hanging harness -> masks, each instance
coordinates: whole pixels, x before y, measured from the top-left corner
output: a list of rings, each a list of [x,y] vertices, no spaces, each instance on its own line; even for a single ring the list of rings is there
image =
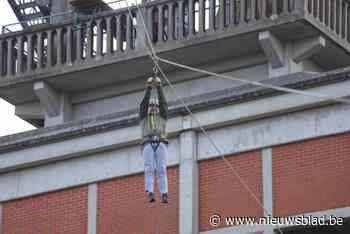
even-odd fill
[[[152,148],[153,148],[153,151],[156,152],[160,144],[160,142],[159,141],[155,141],[150,143]]]
[[[150,140],[149,142],[148,140],[148,142],[151,146],[154,152],[156,152],[160,144],[160,140],[158,136],[152,136]]]

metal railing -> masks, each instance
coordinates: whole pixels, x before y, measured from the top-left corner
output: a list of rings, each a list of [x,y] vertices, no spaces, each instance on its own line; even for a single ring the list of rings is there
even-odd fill
[[[350,42],[349,32],[350,12],[350,0],[307,0],[306,4],[308,5],[306,7],[309,14],[315,18],[320,23],[325,26],[328,30],[334,32],[338,37]]]
[[[109,60],[111,56],[123,56],[126,52],[140,49],[145,51],[144,44],[145,38],[136,6],[131,6],[132,18],[126,8],[101,14],[95,17],[88,17],[79,21],[49,27],[28,32],[20,32],[0,38],[0,77],[9,78],[26,75],[35,72],[67,65],[74,66],[96,58]],[[141,5],[148,29],[155,47],[169,44],[175,41],[183,41],[235,30],[260,21],[272,21],[284,16],[292,15],[298,11],[311,15],[331,30],[336,32],[339,37],[349,41],[349,6],[347,1],[343,0],[174,0],[161,0]],[[337,3],[324,4],[328,1]]]
[[[66,22],[71,21],[79,16],[72,11],[67,11],[69,12],[65,12],[53,14],[49,16],[39,17],[30,20],[22,21],[17,22],[1,26],[1,33],[3,34],[17,32],[23,30],[22,24],[23,25],[31,23],[31,27],[34,27],[39,25],[48,24],[53,24],[57,22],[58,20],[64,18]]]

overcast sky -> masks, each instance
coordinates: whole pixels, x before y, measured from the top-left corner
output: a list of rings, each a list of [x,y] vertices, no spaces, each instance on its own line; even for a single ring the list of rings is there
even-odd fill
[[[29,130],[34,129],[34,127],[26,122],[15,116],[14,111],[14,106],[13,106],[2,99],[0,97],[0,136],[2,136],[19,132],[21,132]],[[0,26],[16,22],[16,18],[7,2],[7,0],[0,0]]]

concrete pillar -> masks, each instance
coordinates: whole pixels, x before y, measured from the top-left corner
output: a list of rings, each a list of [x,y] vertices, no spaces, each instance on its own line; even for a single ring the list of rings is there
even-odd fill
[[[281,67],[285,64],[285,58],[284,60],[285,55],[285,51],[283,43],[270,32],[269,31],[265,31],[260,33],[259,34],[259,41],[260,45],[264,52],[267,57],[271,67],[274,69]]]
[[[34,56],[33,43],[32,37],[33,35],[31,34],[27,36],[27,48],[28,46],[27,51],[28,51],[27,60],[27,72],[31,72],[32,70],[32,61]]]
[[[264,216],[273,216],[273,199],[272,178],[272,150],[271,148],[267,148],[262,150],[262,161],[263,183],[263,204],[265,209],[264,213]],[[273,227],[274,226],[268,226],[264,227],[264,234],[274,234]]]
[[[63,44],[64,42],[62,36],[63,38],[63,28],[59,28],[58,30],[57,28],[57,45],[54,47],[57,48],[56,60],[57,66],[61,66],[63,61],[63,50],[64,46]]]
[[[90,184],[88,187],[88,234],[96,234],[97,228],[97,185],[95,182],[94,184]]]
[[[180,156],[179,179],[179,204],[179,226],[180,234],[198,234],[198,175],[197,150],[197,137],[195,131],[189,130],[192,126],[191,122],[191,118],[188,116],[183,118],[183,126],[184,132],[180,136]]]
[[[45,127],[64,123],[71,120],[72,112],[72,108],[71,104],[70,97],[69,95],[65,93],[61,93],[60,95],[59,93],[59,113],[57,116],[51,117],[46,114],[45,117]]]
[[[38,33],[37,34],[38,42],[37,46],[38,46],[37,50],[38,56],[38,62],[37,67],[38,69],[42,69],[43,63],[43,47],[44,49],[43,40],[43,34],[44,33],[40,32]]]
[[[7,56],[7,77],[11,77],[13,74],[13,53],[12,40],[11,38],[7,40],[7,53],[8,51]]]
[[[45,126],[50,126],[63,123],[69,121],[71,118],[72,108],[69,95],[65,93],[59,93],[53,88],[45,82],[41,81],[34,83],[33,87],[34,91],[45,111]]]
[[[102,19],[98,19],[96,20],[97,30],[97,41],[96,56],[99,60],[100,59],[102,55],[103,47],[103,34],[102,23]]]
[[[24,41],[24,40],[23,36],[21,36],[17,38],[18,44],[19,44],[18,47],[17,55],[18,59],[18,73],[21,74],[23,70],[23,59],[24,43],[23,45]]]
[[[5,51],[3,47],[3,44],[4,40],[0,40],[0,79],[3,76],[4,72],[4,58],[7,56],[3,56],[6,54],[4,53]]]
[[[2,227],[3,221],[3,214],[2,209],[2,205],[0,202],[0,233],[3,233]]]
[[[52,30],[48,30],[47,33],[47,65],[45,65],[49,68],[53,66],[53,53],[54,55],[53,51],[54,49],[53,36],[53,32]]]

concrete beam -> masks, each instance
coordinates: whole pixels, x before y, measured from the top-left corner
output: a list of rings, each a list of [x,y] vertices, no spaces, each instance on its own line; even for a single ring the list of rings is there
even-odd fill
[[[324,37],[320,36],[307,39],[306,39],[295,42],[292,59],[297,63],[298,63],[308,58],[309,58],[320,50],[326,47],[326,41]]]
[[[29,102],[31,103],[26,103],[18,105],[15,106],[15,115],[18,116],[23,119],[44,119],[45,115],[45,111],[41,105],[40,106],[40,102]]]
[[[258,36],[260,45],[264,52],[267,58],[270,63],[272,68],[278,68],[283,66],[285,62],[285,51],[283,43],[270,32],[268,31],[263,31],[265,32],[260,32]]]
[[[46,82],[40,81],[34,83],[33,87],[35,95],[37,96],[44,108],[47,114],[51,117],[53,117],[59,115],[60,109],[60,101],[59,94],[51,87]]]
[[[6,201],[69,188],[98,182],[114,178],[132,175],[138,173],[142,173],[144,170],[143,160],[140,156],[140,144],[133,146],[125,147],[115,150],[105,150],[102,152],[98,152],[88,154],[83,157],[73,158],[69,160],[63,160],[53,163],[46,163],[43,165],[6,173],[0,173],[0,185],[1,189],[0,198],[0,202]],[[168,166],[175,166],[179,164],[179,157],[180,146],[178,140],[170,139],[169,148],[169,157],[167,161]],[[63,145],[50,144],[50,148],[43,149],[43,154],[49,154],[49,151],[58,153],[66,148],[83,148],[87,146],[76,141],[72,146],[67,143]],[[103,140],[117,138],[117,132],[116,135],[100,135],[93,139],[87,144],[92,144],[96,141],[99,145]],[[33,153],[29,155],[25,154],[22,156],[33,157]]]
[[[88,187],[88,234],[96,234],[97,230],[97,191],[98,187],[96,183],[92,184],[91,183]]]
[[[288,142],[344,132],[350,130],[349,121],[346,121],[350,110],[341,105],[297,113],[296,111],[318,106],[325,103],[316,98],[292,94],[276,96],[199,112],[195,114],[204,127],[208,129],[213,129],[211,134],[219,134],[225,131],[226,137],[216,143],[226,152],[230,152],[234,148],[236,152],[255,149]],[[115,149],[138,144],[141,133],[137,125],[93,134],[70,139],[62,139],[61,141],[49,142],[23,149],[10,150],[1,154],[0,172],[9,171],[26,167],[68,158],[78,157],[82,155],[94,153],[109,149]],[[345,97],[349,95],[350,81],[346,81],[310,89],[310,91],[332,96],[335,92],[340,97]],[[206,138],[199,135],[199,144],[203,144],[198,149],[198,157],[203,159],[218,155],[216,151],[208,148],[208,142]],[[178,116],[168,120],[167,131],[171,136],[177,136],[183,129],[182,118]],[[80,126],[73,125],[69,128],[59,129],[52,133],[39,133],[38,137],[47,137],[66,133],[67,131],[73,131]],[[305,126],[303,132],[293,126]],[[273,121],[284,122],[283,126]],[[197,130],[196,124],[190,128]],[[266,118],[278,115],[272,119]],[[214,128],[224,127],[223,130]],[[229,127],[235,130],[228,131]],[[256,134],[258,128],[260,134]],[[250,123],[241,124],[246,121]],[[54,149],[59,147],[59,151]],[[135,116],[127,116],[131,118]]]
[[[199,207],[198,200],[198,175],[197,152],[197,145],[196,134],[194,130],[183,132],[180,136],[180,155],[179,178],[179,226],[180,234],[198,234],[198,211]],[[191,120],[190,116],[186,116],[183,120],[183,129],[187,129],[191,128]]]
[[[140,157],[139,141],[140,129],[138,125],[126,128],[103,132],[96,134],[67,139],[17,150],[10,152],[5,152],[0,155],[0,186],[3,190],[0,194],[0,202],[67,188],[142,172],[143,168],[143,163]],[[291,113],[284,115],[239,124],[216,129],[208,129],[209,133],[226,155],[234,149],[236,153],[258,149],[335,134],[346,132],[350,132],[350,123],[347,119],[350,114],[350,107],[345,105],[335,105],[321,108]],[[187,147],[193,150],[191,141],[185,141],[185,135],[181,135],[182,141],[182,147],[180,147],[180,138],[170,138],[168,165],[171,166],[179,164],[180,153],[182,164],[181,170],[186,167],[194,171],[190,161],[186,161],[184,157],[189,155],[179,151]],[[201,160],[220,157],[203,134],[197,132],[197,158]],[[202,123],[211,124],[210,120],[203,118],[208,116],[212,121],[225,120],[225,114],[212,110],[202,117],[199,113],[195,113]],[[244,111],[235,104],[232,108],[226,107],[226,113],[235,119],[235,110],[241,118]],[[289,103],[294,103],[298,100],[294,95]],[[188,134],[193,131],[193,126],[188,130],[182,134]],[[271,103],[259,104],[266,109]],[[285,105],[289,102],[281,100],[280,105]],[[259,105],[252,107],[246,109],[253,109]],[[135,145],[130,145],[131,141]],[[61,175],[58,179],[57,174]]]

